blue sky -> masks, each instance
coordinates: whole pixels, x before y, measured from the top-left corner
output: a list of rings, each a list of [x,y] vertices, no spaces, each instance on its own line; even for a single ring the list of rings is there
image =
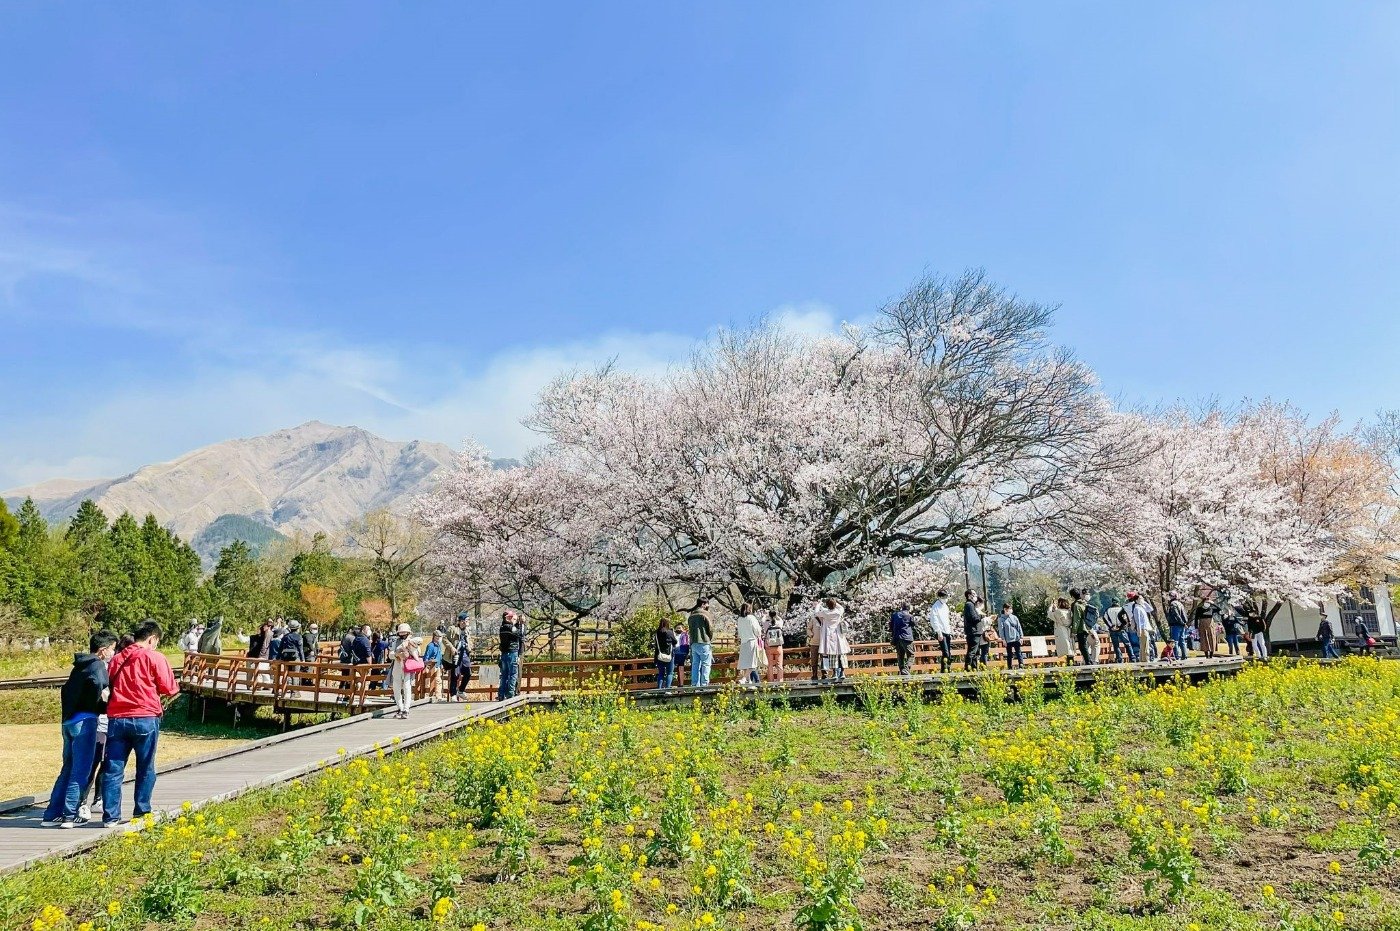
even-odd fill
[[[509,455],[530,442],[518,423],[537,387],[557,372],[616,355],[624,365],[660,370],[715,327],[773,315],[816,330],[865,316],[920,274],[979,266],[1022,295],[1061,305],[1056,334],[1092,364],[1110,393],[1134,404],[1205,396],[1290,398],[1309,411],[1359,418],[1400,402],[1396,360],[1400,285],[1400,6],[1380,3],[899,3],[313,4],[5,4],[0,21],[0,488],[46,478],[107,476],[211,442],[317,419],[456,444],[470,434]]]

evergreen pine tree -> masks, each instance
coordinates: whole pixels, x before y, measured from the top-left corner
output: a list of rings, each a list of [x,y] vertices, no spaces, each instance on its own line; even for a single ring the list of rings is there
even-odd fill
[[[126,629],[134,626],[152,614],[144,586],[153,575],[140,527],[130,513],[124,512],[112,525],[108,535],[111,543],[114,570],[108,590],[102,622],[116,629]]]
[[[31,498],[26,498],[16,516],[18,524],[14,545],[11,549],[10,597],[38,634],[49,633],[61,624],[65,607],[65,600],[61,584],[61,573],[56,563],[58,548],[50,537],[48,525]]]
[[[67,589],[72,603],[94,620],[103,615],[113,570],[113,557],[107,517],[91,499],[83,501],[68,526],[65,536],[71,570],[67,582]]]

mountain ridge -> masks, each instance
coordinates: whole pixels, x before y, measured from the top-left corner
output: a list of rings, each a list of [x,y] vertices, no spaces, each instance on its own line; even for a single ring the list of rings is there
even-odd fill
[[[193,544],[215,522],[246,528],[247,524],[225,519],[235,517],[257,522],[277,536],[323,532],[333,535],[365,512],[379,508],[402,510],[451,467],[456,455],[448,445],[421,440],[389,441],[357,426],[335,426],[315,420],[263,435],[233,439],[200,447],[170,460],[149,464],[119,477],[89,480],[54,479],[6,491],[2,495],[12,506],[31,496],[50,524],[68,519],[84,499],[91,498],[112,518],[127,510],[139,517],[152,512],[160,523]]]

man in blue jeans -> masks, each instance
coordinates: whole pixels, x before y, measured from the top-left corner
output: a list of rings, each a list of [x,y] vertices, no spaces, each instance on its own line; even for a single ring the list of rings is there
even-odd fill
[[[136,642],[113,657],[108,670],[111,691],[107,709],[108,733],[102,780],[103,826],[121,825],[121,793],[128,757],[134,752],[136,761],[134,820],[152,812],[152,792],[156,783],[155,760],[164,699],[178,694],[178,687],[168,662],[158,651],[162,630],[157,622],[149,619],[138,626],[134,634]]]
[[[507,610],[503,615],[499,638],[500,651],[498,701],[503,701],[516,696],[518,689],[520,668],[519,663],[524,644],[525,630],[523,620],[518,622],[513,612]]]
[[[701,599],[696,608],[687,620],[691,643],[690,655],[691,667],[691,687],[709,685],[713,656],[713,625],[708,612],[708,599]]]
[[[73,668],[61,691],[63,747],[62,764],[41,823],[45,826],[72,828],[86,823],[87,819],[79,814],[97,747],[98,716],[105,711],[109,692],[107,663],[112,657],[117,637],[107,632],[101,632],[90,637],[89,652],[75,654]]]

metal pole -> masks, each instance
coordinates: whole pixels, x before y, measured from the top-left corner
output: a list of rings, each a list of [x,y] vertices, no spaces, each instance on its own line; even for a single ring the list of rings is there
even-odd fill
[[[1297,627],[1296,626],[1296,616],[1293,603],[1290,598],[1288,604],[1290,611],[1290,616],[1294,641],[1295,656],[1301,656]]]
[[[982,585],[983,602],[990,607],[988,589],[986,561],[985,554],[979,551],[979,560]]]

